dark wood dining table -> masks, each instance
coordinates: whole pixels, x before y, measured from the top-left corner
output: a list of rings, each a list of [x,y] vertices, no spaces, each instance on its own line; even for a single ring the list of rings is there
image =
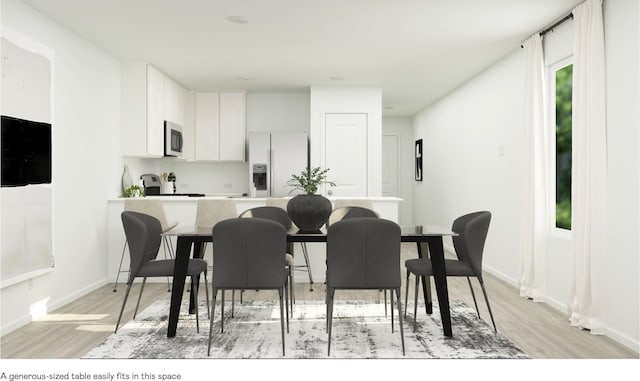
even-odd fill
[[[455,233],[445,228],[430,225],[426,226],[402,226],[401,242],[416,243],[417,247],[418,257],[421,258],[428,254],[432,262],[434,274],[434,280],[439,306],[444,335],[450,337],[452,333],[447,283],[444,260],[444,252],[443,237],[456,235]],[[167,336],[175,338],[184,288],[188,263],[193,247],[193,256],[201,259],[204,253],[203,247],[206,242],[212,242],[212,231],[211,227],[185,226],[178,226],[162,235],[177,237],[172,291]],[[288,233],[287,242],[327,242],[327,233],[302,233],[293,231]],[[422,285],[425,298],[425,307],[427,314],[432,314],[432,307],[426,297],[427,293],[425,281]],[[189,313],[195,313],[195,303],[193,289],[190,294]]]

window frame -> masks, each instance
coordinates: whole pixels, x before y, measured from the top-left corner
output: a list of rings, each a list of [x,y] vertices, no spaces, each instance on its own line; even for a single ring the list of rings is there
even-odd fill
[[[556,100],[556,72],[567,66],[574,64],[574,60],[573,53],[546,65],[546,69],[548,96],[548,126],[549,132],[548,136],[549,142],[549,164],[548,193],[549,197],[548,208],[548,216],[549,230],[552,235],[559,236],[565,238],[570,238],[572,229],[561,228],[556,226],[556,207],[557,203],[556,196]]]

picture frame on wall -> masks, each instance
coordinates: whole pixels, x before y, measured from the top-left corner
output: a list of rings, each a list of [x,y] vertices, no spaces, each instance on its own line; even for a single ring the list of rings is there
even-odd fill
[[[415,180],[418,181],[422,181],[423,179],[422,157],[423,149],[423,139],[419,139],[415,141]]]

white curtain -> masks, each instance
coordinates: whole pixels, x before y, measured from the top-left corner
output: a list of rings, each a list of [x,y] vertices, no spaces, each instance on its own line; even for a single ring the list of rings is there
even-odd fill
[[[525,128],[523,132],[521,199],[522,208],[521,223],[520,268],[520,296],[539,301],[544,296],[545,272],[545,235],[547,223],[546,219],[547,209],[548,155],[547,122],[543,47],[541,36],[537,33],[523,43],[526,56],[525,91]]]
[[[571,324],[583,328],[590,329],[592,334],[602,334],[606,315],[606,216],[607,153],[606,148],[604,38],[601,0],[587,0],[573,10],[575,28],[574,43],[572,134],[573,143],[572,164],[572,264],[570,277],[569,310]]]

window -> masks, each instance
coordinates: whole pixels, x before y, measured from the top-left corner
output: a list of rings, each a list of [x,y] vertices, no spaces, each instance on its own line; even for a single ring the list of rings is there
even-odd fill
[[[555,228],[571,230],[571,177],[572,155],[572,86],[573,64],[565,60],[551,67],[552,79],[552,92],[555,96],[552,111],[552,116],[554,123],[550,124],[555,126]]]

